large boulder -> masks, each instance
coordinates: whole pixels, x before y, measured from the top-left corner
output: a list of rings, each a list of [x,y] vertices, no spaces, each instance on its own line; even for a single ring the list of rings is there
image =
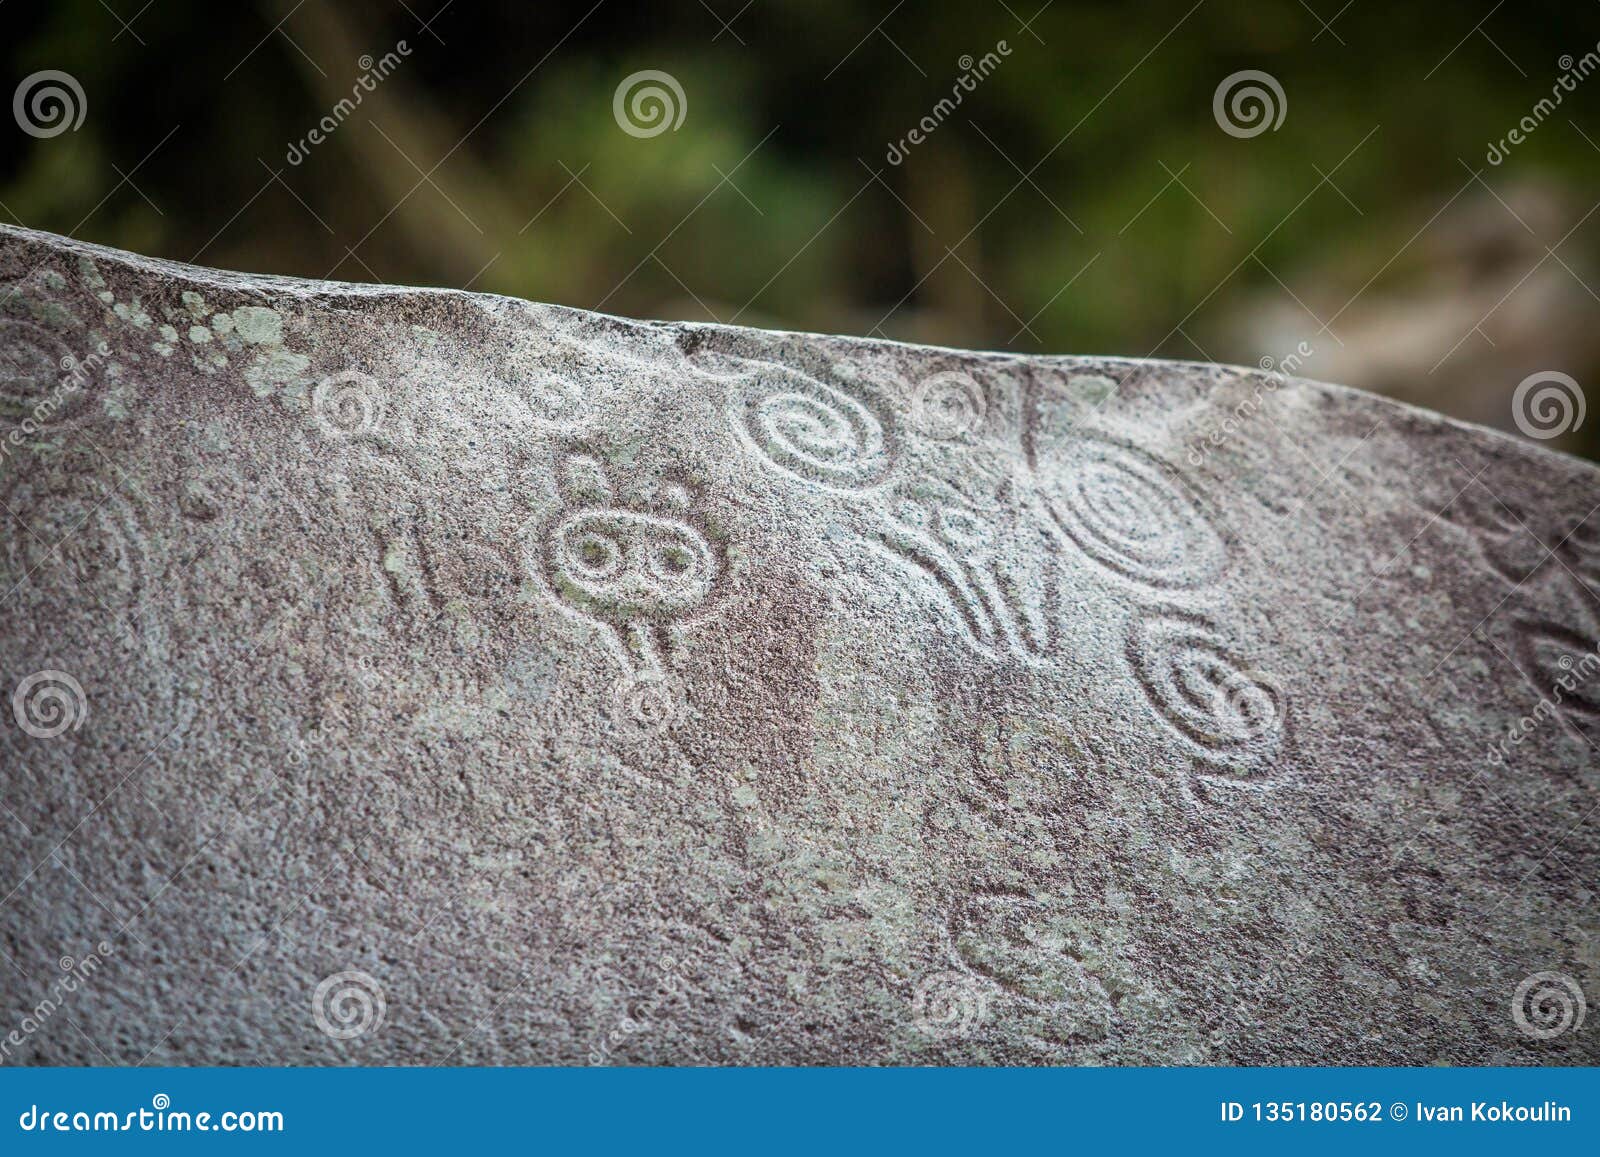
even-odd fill
[[[9,228],[0,231],[0,751],[6,856],[0,875],[4,1063],[1597,1063],[1600,1039],[1581,1002],[1600,976],[1595,884],[1600,878],[1600,474],[1588,463],[1347,389],[1220,365],[963,352],[843,338],[629,320],[484,295],[221,274]]]

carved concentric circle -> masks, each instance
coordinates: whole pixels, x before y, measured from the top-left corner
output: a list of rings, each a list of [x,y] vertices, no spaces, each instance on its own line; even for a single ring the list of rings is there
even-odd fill
[[[0,318],[0,422],[7,428],[24,424],[27,432],[66,428],[86,407],[100,358],[80,359],[64,339],[36,323],[10,318]]]
[[[1127,579],[1161,589],[1191,588],[1214,580],[1226,565],[1226,541],[1187,489],[1173,477],[1169,467],[1131,447],[1100,440],[1083,440],[1068,447],[1050,465],[1045,488],[1052,517],[1063,534],[1095,563]]]
[[[659,671],[649,670],[630,674],[612,686],[613,719],[624,738],[637,740],[659,735],[668,730],[681,713],[684,696],[683,686],[677,678]]]
[[[928,437],[946,440],[957,439],[982,429],[987,410],[987,402],[983,389],[972,376],[960,371],[951,370],[931,375],[918,383],[912,394],[911,419],[914,427]]]
[[[1229,753],[1271,746],[1281,735],[1288,703],[1277,681],[1246,664],[1207,622],[1186,616],[1162,614],[1135,622],[1129,642],[1128,657],[1139,687],[1155,713],[1174,730],[1208,752]]]

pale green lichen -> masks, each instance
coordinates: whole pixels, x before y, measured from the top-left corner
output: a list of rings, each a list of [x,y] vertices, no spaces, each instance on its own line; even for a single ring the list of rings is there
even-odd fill
[[[72,311],[60,303],[46,298],[29,300],[30,311],[37,321],[56,328],[66,328],[74,325],[78,320]]]
[[[266,398],[293,385],[301,387],[299,393],[305,389],[303,378],[310,365],[310,359],[303,355],[280,349],[274,349],[250,363],[244,371],[245,380],[257,397]]]
[[[265,307],[247,306],[236,309],[233,314],[233,326],[247,343],[264,345],[278,345],[282,343],[282,316],[276,311]]]
[[[200,294],[192,291],[184,291],[181,295],[181,299],[191,315],[197,320],[204,320],[212,311]]]
[[[212,338],[211,331],[203,325],[193,325],[188,332],[188,336],[191,342],[195,344],[205,344],[211,342]]]
[[[136,296],[131,303],[124,304],[120,303],[113,306],[113,311],[118,317],[140,329],[147,329],[153,324],[153,320],[149,313],[144,310],[138,298]]]
[[[88,287],[92,289],[102,289],[106,284],[95,263],[90,257],[79,255],[77,262],[80,276]]]
[[[1111,379],[1102,375],[1074,375],[1069,380],[1069,387],[1081,400],[1093,405],[1098,405],[1117,392],[1117,384]]]

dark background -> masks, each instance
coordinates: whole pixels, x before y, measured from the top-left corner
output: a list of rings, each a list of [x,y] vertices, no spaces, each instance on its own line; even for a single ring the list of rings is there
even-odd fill
[[[475,4],[434,0],[228,4],[132,0],[0,2],[6,93],[35,70],[64,70],[81,83],[87,108],[80,128],[43,140],[0,126],[0,219],[185,262],[319,278],[467,287],[643,317],[711,320],[1043,353],[1115,353],[1261,364],[1310,347],[1297,372],[1383,392],[1509,430],[1511,392],[1527,374],[1559,370],[1588,387],[1600,366],[1600,72],[1587,78],[1498,166],[1485,156],[1600,39],[1600,5],[1590,1],[1397,5],[1360,0],[1147,3],[990,0],[958,5],[817,0]],[[1222,131],[1212,109],[1222,79],[1245,68],[1270,72],[1286,96],[1281,126],[1245,140]],[[681,126],[648,139],[627,134],[612,113],[622,80],[645,68],[671,73],[686,96]],[[900,166],[884,155],[955,86],[963,56],[980,57],[1004,40],[1010,53]],[[404,39],[410,53],[300,165],[285,156],[357,84],[364,56],[381,57]],[[1596,417],[1554,445],[1594,457]]]

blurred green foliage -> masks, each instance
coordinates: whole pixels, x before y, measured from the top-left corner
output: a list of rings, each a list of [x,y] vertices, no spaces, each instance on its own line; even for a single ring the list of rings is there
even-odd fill
[[[1592,258],[1599,216],[1585,218],[1600,182],[1600,76],[1583,84],[1499,167],[1484,155],[1600,38],[1600,6],[1554,2],[1388,5],[1318,0],[913,3],[779,0],[473,6],[439,1],[241,5],[60,0],[46,7],[0,6],[11,84],[36,69],[64,69],[83,83],[89,111],[82,129],[42,141],[8,130],[0,160],[0,219],[179,260],[302,276],[460,286],[640,316],[730,321],[1042,352],[1100,352],[1254,362],[1308,339],[1327,354],[1304,368],[1488,421],[1497,405],[1467,398],[1482,379],[1498,399],[1525,373],[1556,368],[1593,382],[1600,352],[1581,319],[1600,311]],[[688,101],[682,127],[644,140],[621,131],[612,113],[618,83],[643,68],[671,73]],[[1212,97],[1222,79],[1244,68],[1270,72],[1287,98],[1283,126],[1245,140],[1220,130]],[[299,166],[284,156],[357,82],[363,55],[381,56],[404,39],[411,55]],[[956,83],[964,56],[981,57],[1004,40],[1010,55],[897,167],[884,156]],[[1433,324],[1442,300],[1463,303],[1460,317]],[[1417,343],[1412,359],[1392,357],[1392,342]],[[1537,310],[1516,304],[1540,285]]]

